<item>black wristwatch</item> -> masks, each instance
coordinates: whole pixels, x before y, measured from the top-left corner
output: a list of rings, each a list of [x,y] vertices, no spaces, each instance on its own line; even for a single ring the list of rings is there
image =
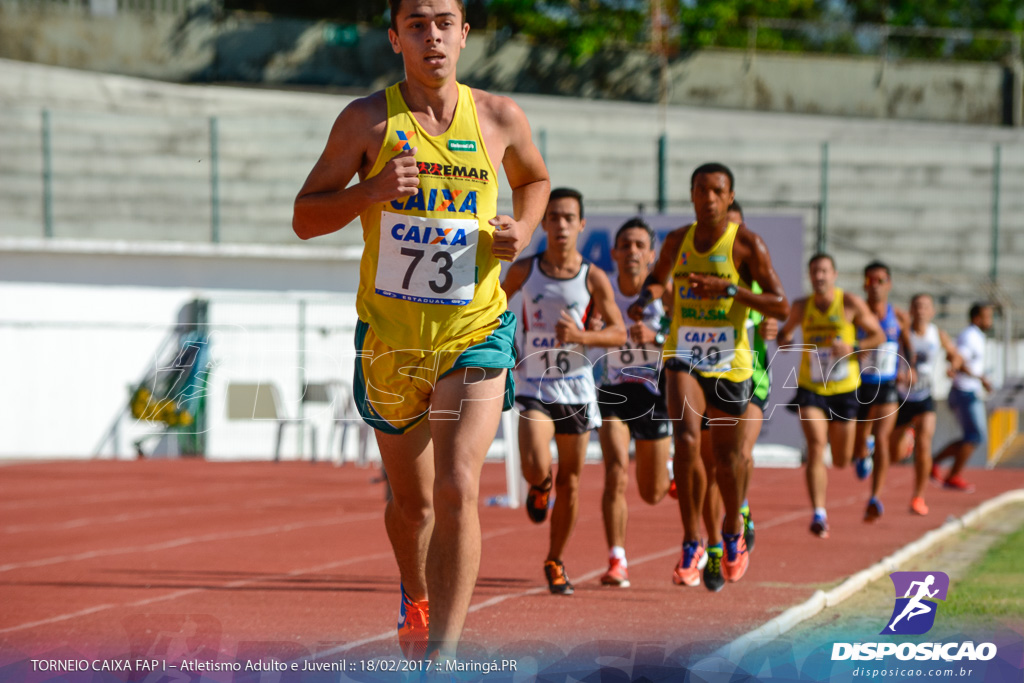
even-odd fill
[[[725,296],[729,298],[735,297],[738,291],[737,285],[729,283],[725,290]]]

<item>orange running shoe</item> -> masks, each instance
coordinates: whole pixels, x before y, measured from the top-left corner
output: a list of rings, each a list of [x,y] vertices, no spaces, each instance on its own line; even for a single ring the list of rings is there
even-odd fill
[[[548,583],[549,589],[552,594],[570,595],[574,594],[574,588],[567,576],[563,563],[558,560],[544,562],[544,569]]]
[[[743,534],[723,534],[724,556],[723,554],[721,571],[724,578],[730,582],[737,582],[743,577],[749,566],[749,555]]]
[[[629,587],[630,585],[627,568],[624,561],[618,558],[614,558],[610,562],[609,568],[601,578],[601,583],[608,586]]]
[[[527,497],[526,506],[526,511],[531,521],[538,524],[543,523],[547,518],[549,506],[550,496],[552,489],[552,478],[550,473],[541,486],[531,485]]]
[[[398,637],[401,650],[406,659],[416,661],[424,659],[429,639],[429,615],[428,600],[412,601],[404,590],[404,586],[400,585],[401,591],[401,602],[398,626]]]
[[[673,582],[677,585],[683,585],[693,587],[699,586],[701,582],[701,571],[706,565],[708,560],[706,552],[701,542],[684,542],[681,558],[673,573]]]
[[[922,497],[913,497],[910,506],[910,511],[915,514],[922,516],[926,516],[930,510]]]

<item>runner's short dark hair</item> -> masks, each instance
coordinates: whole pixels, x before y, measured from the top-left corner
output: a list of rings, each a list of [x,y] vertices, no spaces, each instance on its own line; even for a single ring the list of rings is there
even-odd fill
[[[641,217],[635,217],[626,221],[617,231],[613,242],[613,246],[617,246],[617,242],[620,235],[628,229],[639,228],[644,229],[648,234],[651,246],[653,247],[655,243],[655,232]]]
[[[864,273],[865,277],[871,270],[881,269],[885,271],[887,278],[891,278],[891,272],[889,267],[883,262],[879,260],[874,260],[866,265],[864,269]]]
[[[730,191],[734,190],[735,186],[733,173],[728,167],[723,164],[716,162],[710,162],[701,165],[694,171],[691,177],[691,190],[695,185],[696,178],[700,175],[704,174],[723,173],[729,178],[729,187]]]
[[[835,259],[830,254],[823,252],[817,252],[809,259],[808,264],[808,268],[815,262],[822,259],[826,259],[830,261],[834,270],[836,270],[836,266]]]
[[[580,219],[584,218],[583,196],[579,191],[571,188],[562,187],[551,190],[548,201],[549,203],[554,200],[565,198],[572,198],[577,201],[579,208]]]
[[[390,20],[390,28],[397,31],[397,17],[403,0],[389,0]],[[466,12],[464,0],[454,0],[461,13],[463,24],[466,20]]]

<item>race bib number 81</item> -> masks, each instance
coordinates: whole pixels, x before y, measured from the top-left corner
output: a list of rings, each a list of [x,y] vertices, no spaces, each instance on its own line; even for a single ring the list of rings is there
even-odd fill
[[[477,219],[435,219],[382,211],[381,218],[379,254],[375,284],[376,294],[414,302],[462,306],[470,303],[474,295],[476,280],[476,254],[479,233]]]

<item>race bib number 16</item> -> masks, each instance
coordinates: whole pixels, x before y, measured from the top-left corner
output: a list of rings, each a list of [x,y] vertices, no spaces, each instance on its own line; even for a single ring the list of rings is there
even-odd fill
[[[469,304],[474,297],[476,274],[476,254],[479,233],[477,219],[437,219],[406,215],[383,211],[381,217],[379,254],[375,284],[376,294],[413,302],[461,306]]]

